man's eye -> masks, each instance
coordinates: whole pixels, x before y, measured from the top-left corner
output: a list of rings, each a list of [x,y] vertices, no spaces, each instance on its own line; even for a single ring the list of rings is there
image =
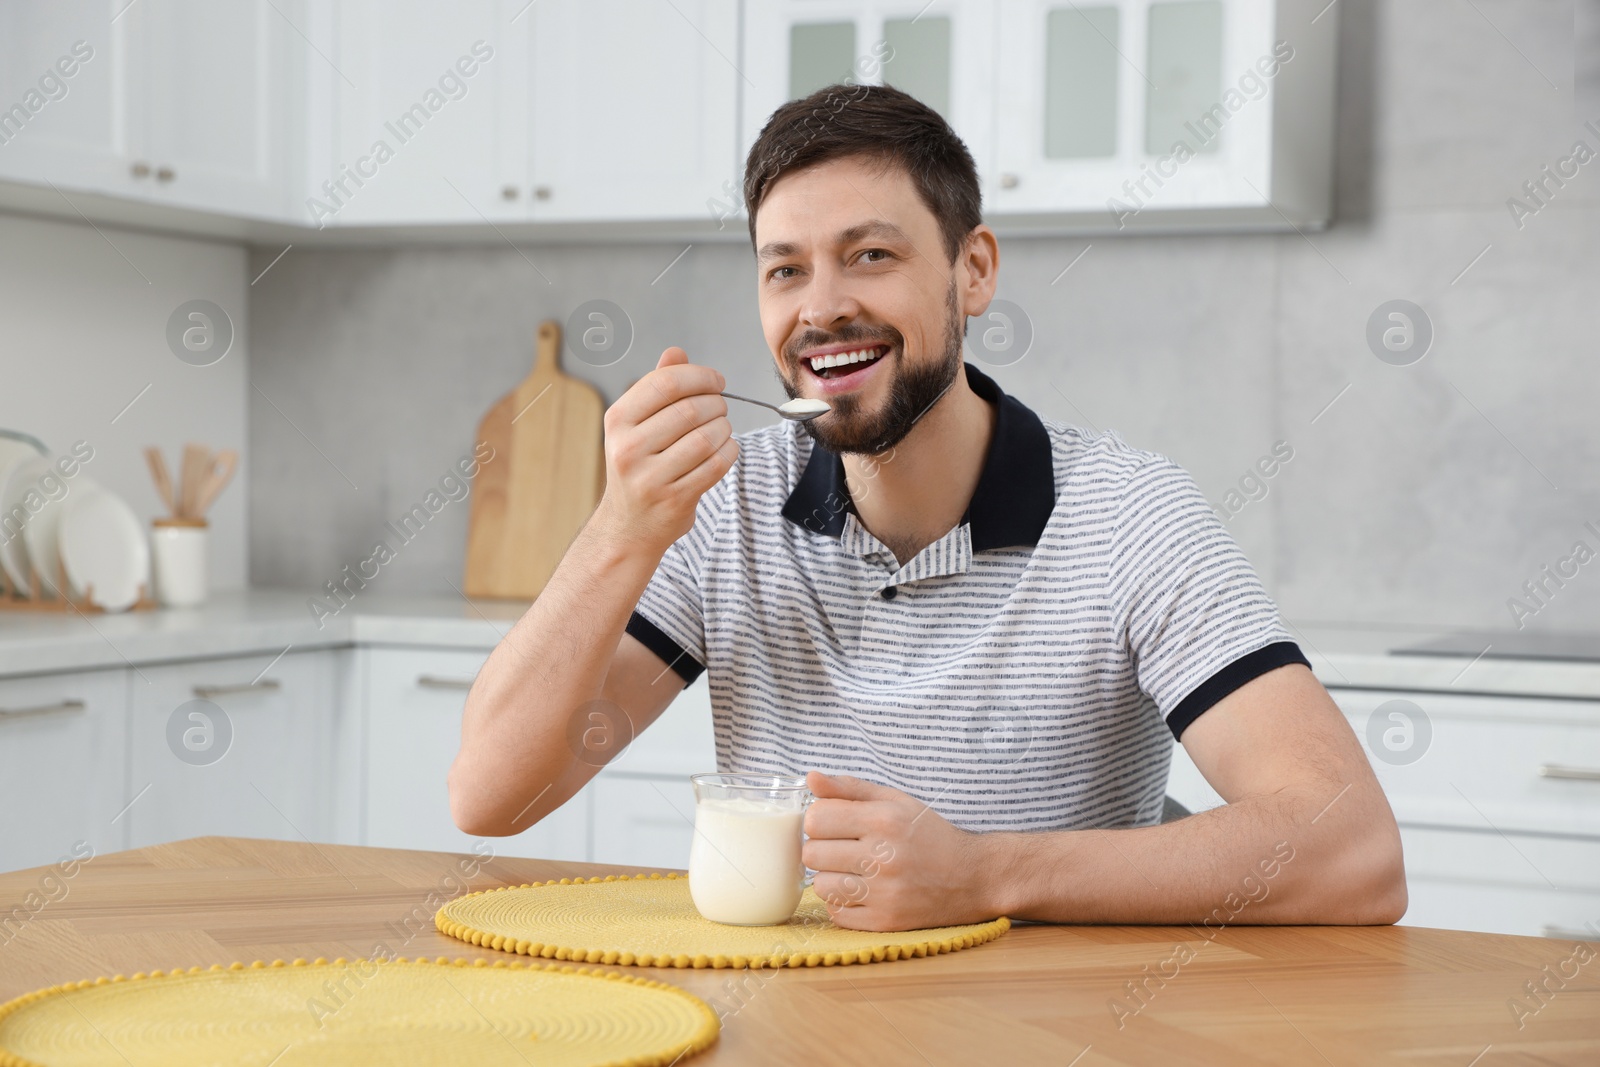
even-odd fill
[[[861,253],[861,258],[866,259],[869,257],[882,257],[887,258],[889,254],[886,250],[878,249],[869,249]],[[882,260],[875,259],[871,259],[870,262],[877,262]]]
[[[769,276],[774,279],[783,280],[793,276],[783,272],[794,271],[798,269],[790,265],[774,269]]]

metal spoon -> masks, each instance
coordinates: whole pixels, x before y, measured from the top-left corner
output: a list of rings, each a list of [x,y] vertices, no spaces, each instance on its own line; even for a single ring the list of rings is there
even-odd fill
[[[761,406],[775,411],[786,419],[794,421],[808,421],[828,412],[831,408],[823,401],[804,398],[792,399],[781,405],[776,405],[730,393],[724,392],[720,396]]]

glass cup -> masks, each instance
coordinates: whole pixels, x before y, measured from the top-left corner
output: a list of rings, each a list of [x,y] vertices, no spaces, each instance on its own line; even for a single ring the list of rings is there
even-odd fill
[[[758,926],[782,924],[793,916],[808,881],[801,858],[804,813],[812,798],[803,777],[756,773],[740,774],[701,773],[690,776],[696,800],[694,834],[689,863],[689,885],[692,902],[704,918],[729,925]]]

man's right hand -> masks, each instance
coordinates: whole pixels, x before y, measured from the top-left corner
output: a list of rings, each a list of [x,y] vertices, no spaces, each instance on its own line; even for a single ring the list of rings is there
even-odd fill
[[[608,532],[662,553],[693,527],[696,506],[701,496],[727,473],[740,454],[720,391],[727,386],[723,375],[715,369],[691,364],[684,349],[673,347],[664,350],[656,368],[633,385],[605,414],[606,487],[597,512]]]

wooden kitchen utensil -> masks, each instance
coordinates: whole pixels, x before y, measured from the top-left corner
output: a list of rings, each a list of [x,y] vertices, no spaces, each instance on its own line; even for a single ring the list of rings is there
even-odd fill
[[[161,450],[153,446],[145,448],[145,456],[154,482],[161,498],[170,513],[175,515],[177,511],[172,484]]]
[[[237,467],[238,455],[236,450],[224,449],[211,456],[207,462],[195,500],[193,518],[203,519],[206,512],[231,479]]]
[[[604,486],[603,405],[599,392],[590,384],[563,374],[560,369],[561,326],[548,319],[537,330],[537,354],[531,374],[490,409],[478,427],[477,446],[489,445],[494,451],[481,464],[471,495],[464,586],[467,596],[530,600],[540,593],[574,536],[596,507]]]
[[[205,471],[209,468],[211,452],[205,446],[193,443],[189,443],[184,446],[180,477],[178,517],[196,517],[195,507],[198,493]]]

